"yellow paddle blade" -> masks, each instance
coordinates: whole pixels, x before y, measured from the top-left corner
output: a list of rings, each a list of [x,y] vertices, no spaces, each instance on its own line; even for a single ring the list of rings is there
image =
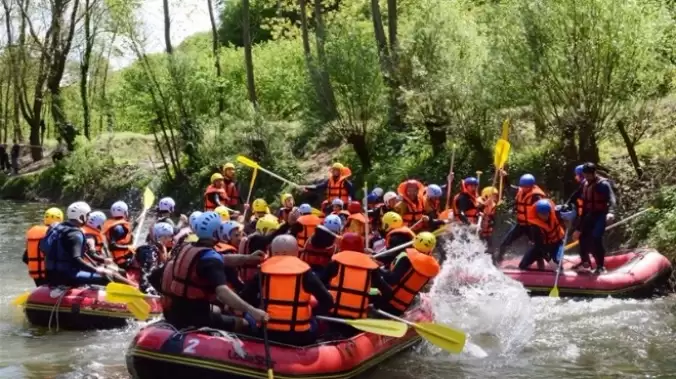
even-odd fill
[[[508,141],[509,139],[510,119],[508,118],[504,120],[502,124],[501,139]]]
[[[146,210],[150,209],[155,200],[155,196],[153,192],[148,188],[150,187],[145,187],[144,193],[143,196],[143,208]]]
[[[559,291],[558,286],[554,286],[550,292],[549,295],[549,297],[553,297],[558,298],[559,296]]]
[[[144,294],[136,288],[122,283],[112,282],[106,286],[107,297],[109,293],[116,297],[121,298],[125,298],[130,299],[126,301],[131,301],[138,298],[145,299],[149,295]]]
[[[450,353],[459,353],[463,350],[466,340],[466,334],[459,330],[441,324],[425,322],[415,323],[414,328],[419,335],[429,342],[437,346]]]
[[[107,302],[119,304],[125,304],[135,299],[137,298],[135,297],[127,297],[123,295],[117,295],[116,293],[112,292],[106,292],[105,295],[105,299]]]
[[[12,300],[12,304],[16,306],[23,306],[25,305],[27,301],[29,296],[30,296],[30,292],[24,292]]]
[[[129,310],[132,315],[138,320],[143,321],[147,320],[150,316],[150,311],[151,307],[147,302],[141,299],[136,299],[126,304],[127,310]]]
[[[238,162],[249,167],[256,169],[260,168],[260,167],[257,162],[254,161],[244,156],[240,155],[236,158]]]
[[[392,337],[399,338],[403,337],[406,333],[408,329],[407,325],[401,322],[389,320],[369,319],[360,319],[352,320],[344,319],[345,323],[359,330],[370,333],[375,334]]]
[[[268,369],[267,373],[268,375],[268,379],[274,379],[274,373],[272,368]]]
[[[503,168],[508,159],[511,148],[511,146],[509,142],[503,139],[499,139],[495,145],[494,158],[494,163],[495,167],[499,169]]]
[[[312,208],[312,214],[318,216],[323,215],[323,212],[321,210],[314,208]]]

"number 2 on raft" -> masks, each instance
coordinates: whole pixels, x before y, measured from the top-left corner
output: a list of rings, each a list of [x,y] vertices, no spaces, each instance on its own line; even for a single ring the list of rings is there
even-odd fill
[[[194,354],[196,354],[197,353],[195,349],[200,343],[201,342],[197,339],[191,339],[187,341],[187,346],[184,348],[183,353]]]

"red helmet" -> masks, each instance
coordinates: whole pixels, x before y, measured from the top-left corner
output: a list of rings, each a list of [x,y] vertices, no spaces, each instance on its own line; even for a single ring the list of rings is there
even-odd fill
[[[364,237],[356,233],[349,232],[342,235],[340,242],[340,251],[348,251],[364,252],[365,245]]]
[[[358,201],[351,201],[348,206],[348,211],[350,214],[354,214],[362,212],[362,204]]]

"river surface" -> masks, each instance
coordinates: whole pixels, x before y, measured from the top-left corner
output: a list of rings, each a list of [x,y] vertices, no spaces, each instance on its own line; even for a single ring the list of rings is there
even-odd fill
[[[416,349],[395,358],[365,377],[371,379],[498,378],[676,378],[676,298],[670,297],[651,300],[626,300],[604,299],[585,301],[530,298],[521,285],[506,278],[492,267],[486,255],[465,253],[478,250],[478,244],[456,242],[445,246],[447,253],[464,257],[448,260],[432,290],[437,320],[465,330],[473,344],[480,346],[455,356],[450,356],[428,345],[420,345]],[[0,378],[106,378],[128,378],[124,361],[125,348],[141,325],[133,324],[124,330],[80,332],[52,331],[31,328],[24,320],[22,311],[11,304],[12,298],[34,286],[21,259],[24,246],[24,233],[30,225],[41,222],[44,205],[15,203],[0,201],[0,349]],[[483,277],[482,281],[469,287],[457,285],[449,274],[460,267]]]

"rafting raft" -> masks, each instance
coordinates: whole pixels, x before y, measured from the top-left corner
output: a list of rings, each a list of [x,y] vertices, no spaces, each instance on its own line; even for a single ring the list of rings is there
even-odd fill
[[[135,379],[185,378],[190,377],[203,379],[218,378],[267,378],[265,351],[263,341],[257,338],[234,334],[238,338],[223,336],[220,331],[210,330],[177,331],[164,322],[157,322],[142,329],[133,340],[126,356],[128,372]],[[348,339],[323,341],[311,346],[301,347],[271,343],[270,350],[275,379],[306,378],[319,379],[326,378],[337,379],[352,378],[374,367],[387,359],[412,346],[421,340],[412,327],[403,338],[394,338],[365,333],[360,333]],[[432,321],[431,305],[424,299],[419,306],[409,311],[404,317],[415,322]],[[233,346],[240,342],[240,351]]]
[[[599,275],[594,275],[590,272],[579,272],[570,269],[581,261],[579,257],[567,256],[564,261],[563,268],[558,284],[560,296],[591,297],[606,297],[643,298],[650,297],[658,293],[667,283],[672,272],[672,266],[669,260],[654,249],[647,248],[619,251],[611,254],[605,258],[606,273]],[[538,271],[536,263],[532,265],[529,270],[522,270],[518,269],[519,260],[505,260],[500,266],[502,272],[511,278],[522,283],[530,292],[532,296],[548,295],[554,285],[556,273],[553,268]],[[592,257],[592,269],[597,266]]]
[[[134,318],[124,304],[116,304],[105,301],[105,292],[103,287],[97,286],[87,286],[75,288],[61,287],[51,287],[44,285],[33,290],[29,296],[25,305],[25,313],[28,320],[32,325],[44,327],[73,330],[113,329],[126,326],[128,321]],[[158,299],[148,299],[151,308],[150,317],[160,316],[162,309]]]

